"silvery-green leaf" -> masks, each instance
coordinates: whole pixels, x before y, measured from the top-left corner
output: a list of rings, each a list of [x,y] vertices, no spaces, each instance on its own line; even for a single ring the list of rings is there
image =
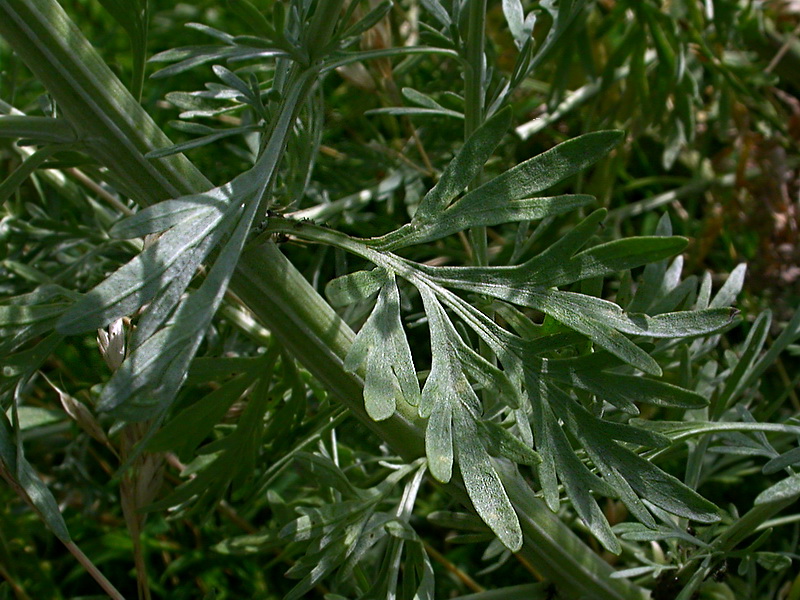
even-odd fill
[[[791,498],[800,496],[800,474],[794,474],[782,480],[763,491],[756,498],[755,505],[787,500]]]
[[[443,26],[448,27],[451,25],[451,19],[449,14],[439,0],[421,0],[423,6]]]
[[[558,47],[558,42],[578,14],[586,4],[588,0],[561,0],[556,4],[555,0],[542,0],[540,4],[546,11],[550,13],[553,19],[553,23],[542,45],[538,50],[530,68],[532,69],[548,56],[553,49]]]
[[[524,443],[505,428],[498,424],[492,421],[480,421],[479,423],[488,449],[517,463],[531,466],[535,466],[541,463],[541,457],[529,446]]]
[[[457,459],[467,492],[478,514],[506,547],[513,551],[518,551],[522,545],[522,530],[513,506],[506,493],[501,480],[494,467],[491,459],[483,445],[479,440],[479,432],[472,413],[460,404],[453,408],[453,433]]]
[[[650,542],[676,539],[681,540],[700,547],[706,547],[709,545],[698,538],[682,530],[662,525],[657,525],[653,528],[649,528],[639,523],[619,523],[612,528],[619,537],[625,540]]]
[[[795,447],[770,460],[766,463],[762,469],[763,474],[772,474],[794,465],[800,464],[800,447]]]
[[[212,70],[217,77],[225,84],[231,88],[237,91],[245,98],[252,96],[252,89],[238,75],[221,65],[213,65]]]
[[[428,417],[425,434],[425,447],[429,471],[436,480],[445,483],[449,481],[452,475],[452,468],[454,457],[452,434],[452,408],[450,402],[439,400],[432,407]]]
[[[166,157],[210,144],[222,139],[238,135],[261,130],[261,126],[257,125],[245,125],[245,126],[225,128],[217,130],[212,133],[170,146],[154,150],[147,153],[145,157],[149,159],[154,159]]]
[[[605,243],[579,253],[563,263],[551,263],[551,269],[544,269],[540,276],[534,278],[531,284],[546,287],[561,286],[591,278],[608,276],[624,270],[633,268],[674,255],[686,247],[688,241],[683,238],[664,238],[631,237]]]
[[[728,276],[723,285],[709,304],[709,308],[717,308],[731,306],[738,296],[743,287],[747,266],[743,263],[738,265],[734,269]]]
[[[416,211],[412,222],[425,222],[438,216],[457,195],[465,189],[481,170],[502,138],[508,130],[511,120],[511,111],[507,109],[498,113],[483,123],[468,139],[442,173],[436,185],[426,194]]]
[[[500,400],[512,408],[520,408],[520,391],[511,381],[506,373],[478,354],[459,337],[456,339],[452,339],[453,347],[460,361],[466,375],[482,389],[494,394]]]
[[[554,406],[556,412],[563,420],[566,426],[580,442],[597,469],[602,474],[605,481],[612,486],[616,494],[636,518],[649,527],[655,527],[655,520],[633,489],[607,456],[607,447],[617,440],[662,447],[669,445],[669,440],[663,436],[650,436],[650,432],[627,425],[605,421],[594,417],[588,411],[566,394],[560,394],[560,398]]]
[[[431,108],[409,107],[388,107],[384,108],[370,109],[364,113],[368,115],[387,114],[397,116],[432,117],[448,117],[460,119],[464,119],[463,113],[445,108]]]
[[[720,519],[719,508],[688,487],[679,480],[633,452],[617,444],[612,444],[604,456],[608,458],[634,490],[644,499],[674,515],[706,523],[713,523]]]
[[[561,323],[585,335],[600,346],[621,359],[649,374],[661,375],[660,368],[652,357],[625,337],[620,332],[656,337],[679,337],[711,333],[728,325],[736,312],[729,309],[712,309],[701,311],[670,313],[653,317],[625,314],[619,306],[602,299],[575,293],[549,289],[537,291],[521,288],[510,288],[489,282],[447,280],[447,285],[487,295],[542,311]]]
[[[387,280],[387,274],[385,270],[379,267],[368,271],[359,271],[333,279],[325,286],[325,294],[333,306],[345,306],[368,298],[378,292]]]
[[[441,192],[428,202],[423,201],[421,213],[409,224],[385,236],[371,240],[372,245],[384,249],[393,249],[434,240],[471,227],[496,225],[516,221],[541,219],[547,216],[560,214],[592,202],[592,196],[578,195],[544,198],[532,198],[535,194],[586,168],[601,158],[620,141],[622,133],[617,131],[602,131],[579,136],[517,165],[447,206],[451,198],[463,189],[467,182],[455,179],[460,172],[472,173],[479,161],[469,154],[461,155]],[[476,143],[475,151],[485,153],[496,138],[487,133],[486,139]]]
[[[426,108],[447,110],[442,105],[437,102],[430,96],[410,87],[405,87],[401,89],[401,93],[405,98],[413,103]]]
[[[236,2],[232,2],[227,8],[241,20],[249,29],[258,34],[262,38],[254,38],[263,43],[264,39],[269,40],[276,40],[280,34],[276,30],[273,23],[267,17],[258,6],[249,0],[237,0]],[[238,36],[230,40],[232,42],[238,41],[239,37],[245,36]],[[225,41],[231,38],[224,37]]]
[[[549,291],[529,294],[525,305],[542,311],[567,326],[585,335],[599,346],[631,365],[649,374],[661,376],[661,368],[651,356],[613,328],[607,324],[610,316],[622,315],[622,311],[617,305],[600,299],[569,292]]]
[[[800,335],[800,310],[795,310],[791,319],[785,326],[780,334],[771,344],[767,352],[763,354],[749,371],[744,386],[749,386],[756,382],[770,366],[774,364],[780,353],[784,351],[789,345],[794,343]]]
[[[147,449],[151,452],[175,451],[178,456],[185,456],[197,448],[208,435],[216,424],[222,419],[230,407],[246,390],[253,382],[253,376],[239,375],[178,413],[163,425],[150,441]]]
[[[417,588],[414,592],[413,600],[434,600],[435,596],[435,578],[434,571],[427,553],[422,544],[413,544],[408,547],[409,560],[414,569],[418,574],[419,583]]]
[[[129,420],[145,420],[163,412],[175,396],[186,375],[188,368],[223,297],[248,233],[258,205],[252,198],[242,206],[236,203],[226,216],[225,230],[235,227],[200,287],[180,304],[166,326],[141,343],[126,359],[103,390],[98,406],[102,411],[121,410]],[[170,235],[178,226],[162,236]],[[248,185],[245,179],[241,184]]]
[[[765,310],[759,314],[742,347],[738,361],[730,374],[726,377],[724,386],[719,396],[715,401],[712,417],[718,419],[731,404],[737,398],[743,393],[749,380],[749,372],[753,369],[757,359],[765,343],[772,319],[771,311]]]
[[[341,33],[341,38],[346,38],[359,36],[366,31],[373,27],[384,18],[391,9],[394,4],[389,0],[384,0],[376,4],[373,4],[371,9],[365,16],[349,27],[345,31]]]
[[[0,329],[15,328],[22,326],[35,324],[44,321],[48,322],[52,321],[66,310],[69,305],[65,303],[58,303],[56,304],[14,304],[0,305]]]
[[[348,548],[342,539],[343,534],[333,541],[338,542],[332,547],[331,551],[323,551],[309,555],[307,553],[302,559],[315,563],[309,572],[284,596],[284,600],[298,600],[303,597],[324,577],[333,571],[345,558]],[[296,563],[294,568],[287,571],[287,576],[298,575],[294,570],[303,563]]]
[[[365,409],[371,418],[377,422],[389,418],[395,413],[396,399],[399,393],[397,379],[393,372],[391,364],[387,364],[384,355],[374,350],[367,355],[363,393]]]
[[[150,58],[148,62],[163,62],[180,61],[153,73],[150,77],[154,79],[168,77],[185,71],[208,62],[263,57],[288,57],[286,50],[231,45],[227,46],[215,45],[209,46],[192,46],[172,49],[161,52]]]
[[[520,199],[514,199],[498,197],[489,199],[484,203],[473,203],[458,208],[458,202],[447,209],[438,217],[425,222],[408,224],[383,237],[370,240],[371,244],[383,250],[393,250],[407,246],[428,242],[474,227],[489,226],[521,221],[536,220],[558,215],[578,209],[594,201],[593,196],[576,194],[551,197],[540,197]]]
[[[69,146],[53,145],[48,145],[41,148],[29,156],[18,166],[14,170],[8,177],[0,181],[0,206],[2,206],[8,198],[12,196],[29,177],[49,159],[59,152],[69,149]]]
[[[635,491],[617,469],[606,460],[602,448],[593,447],[593,445],[587,444],[585,448],[588,455],[597,469],[602,472],[605,480],[614,487],[618,495],[619,499],[639,522],[645,526],[652,528],[656,526],[655,520],[644,503],[637,495]]]
[[[77,141],[77,135],[71,123],[66,118],[56,118],[40,116],[30,116],[22,114],[1,114],[0,119],[0,138],[8,138],[34,140],[41,143],[60,144],[69,144]]]
[[[190,218],[169,230],[151,245],[93,289],[67,311],[58,322],[57,329],[63,334],[74,334],[101,328],[117,318],[130,315],[156,295],[166,282],[170,281],[178,271],[183,269],[187,261],[199,266],[204,257],[195,255],[195,250],[211,235],[225,233],[218,229],[226,214],[218,209],[196,213]]]
[[[451,476],[453,459],[452,418],[457,406],[465,404],[477,411],[479,407],[479,401],[462,370],[452,341],[457,334],[444,310],[432,292],[426,287],[421,287],[420,291],[428,318],[431,335],[432,359],[431,370],[423,388],[419,408],[420,416],[428,418],[425,435],[426,453],[431,474],[439,481],[448,482]]]
[[[582,135],[560,144],[515,166],[466,195],[450,207],[450,219],[456,215],[469,213],[488,203],[493,207],[499,207],[511,201],[526,198],[549,188],[568,177],[577,173],[591,165],[604,156],[619,143],[623,136],[621,131],[600,131]]]
[[[503,0],[502,5],[503,12],[516,46],[520,49],[524,44],[527,38],[524,24],[525,18],[521,1],[519,0]]]
[[[659,292],[662,288],[667,269],[667,264],[666,260],[662,260],[650,264],[645,267],[644,272],[638,284],[633,298],[626,309],[631,312],[647,312],[650,307],[658,296]],[[655,233],[656,236],[668,237],[672,236],[672,228],[669,215],[665,213],[659,220]]]
[[[668,474],[649,461],[623,446],[613,441],[613,438],[600,428],[588,426],[587,421],[593,418],[584,410],[573,404],[570,408],[573,416],[580,422],[576,429],[580,428],[581,436],[585,438],[584,446],[592,449],[602,462],[611,466],[640,497],[671,514],[707,523],[719,521],[719,509],[713,504],[688,487],[676,478]]]
[[[547,381],[539,374],[526,369],[526,378],[533,409],[532,418],[537,449],[542,459],[539,469],[545,499],[552,511],[558,508],[558,494],[556,476],[563,483],[568,497],[580,518],[598,540],[611,552],[619,553],[619,543],[611,531],[610,527],[591,492],[614,498],[618,493],[606,481],[593,474],[578,458],[550,406],[560,408],[570,401],[569,395]],[[559,417],[568,417],[568,413],[562,412]]]
[[[147,0],[99,0],[103,6],[123,28],[130,38],[133,62],[133,82],[131,86],[131,93],[138,98],[141,94],[142,81],[144,77],[144,73],[147,49],[148,25]]]
[[[607,212],[602,209],[593,213],[542,253],[520,265],[503,267],[420,267],[442,284],[448,285],[451,281],[474,282],[501,287],[512,287],[527,290],[536,290],[570,284],[582,280],[610,275],[671,256],[685,248],[686,242],[685,238],[635,237],[618,240],[599,245],[574,255],[577,250],[588,242],[592,234]]]
[[[181,298],[195,275],[198,267],[198,258],[206,255],[219,240],[219,235],[215,233],[202,240],[194,253],[181,258],[173,270],[172,276],[150,301],[139,319],[131,337],[130,350],[134,351],[144,342],[152,336],[172,315]]]
[[[419,287],[429,324],[431,336],[432,359],[431,370],[423,389],[419,409],[420,416],[427,417],[436,403],[443,402],[452,404],[463,402],[479,413],[479,402],[463,371],[453,340],[460,339],[444,309],[432,291],[426,287]]]
[[[661,406],[674,406],[684,408],[700,408],[708,404],[708,399],[697,393],[663,381],[602,370],[610,366],[615,366],[616,360],[606,365],[606,361],[598,360],[600,353],[594,353],[584,357],[549,361],[548,371],[552,377],[562,382],[590,392],[623,410],[636,414],[635,401]]]
[[[405,402],[414,406],[419,404],[420,393],[409,345],[400,318],[400,296],[394,276],[390,274],[381,287],[375,306],[370,316],[360,330],[345,360],[344,368],[355,372],[366,360],[364,399],[366,408],[371,417],[376,420],[386,419],[394,413],[398,396]],[[351,279],[346,282],[344,288],[355,280]],[[379,277],[386,277],[378,273]],[[368,287],[373,284],[368,282]]]

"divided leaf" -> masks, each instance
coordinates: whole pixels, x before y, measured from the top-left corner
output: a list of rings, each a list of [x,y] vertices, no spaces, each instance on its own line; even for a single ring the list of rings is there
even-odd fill
[[[520,523],[513,506],[507,495],[502,482],[482,441],[475,418],[465,406],[459,403],[453,407],[453,437],[460,471],[468,494],[478,514],[506,547],[515,552],[521,548],[523,540]]]
[[[508,118],[506,111],[501,111],[476,131],[446,169],[439,182],[423,200],[412,222],[389,234],[369,241],[371,245],[386,250],[432,241],[471,227],[495,225],[512,222],[541,219],[576,209],[593,201],[593,197],[585,195],[570,195],[537,198],[533,196],[591,165],[610,151],[622,139],[622,133],[617,131],[602,131],[583,135],[563,143],[514,167],[450,204],[451,200],[466,187],[478,172],[502,136],[504,124]]]
[[[373,312],[362,327],[348,353],[343,367],[353,373],[366,362],[364,396],[365,407],[370,417],[377,421],[389,418],[395,411],[397,400],[416,406],[419,404],[420,392],[409,345],[400,318],[400,298],[394,274],[389,274],[381,287]],[[339,288],[347,296],[357,282],[356,277],[344,281]],[[374,285],[375,280],[365,276],[360,278],[367,287]],[[333,295],[339,293],[334,287]]]
[[[355,302],[367,299],[377,293],[386,282],[388,276],[385,270],[379,267],[369,271],[358,271],[332,280],[325,286],[325,294],[332,305],[337,307],[346,306]]]
[[[504,109],[483,123],[468,139],[442,173],[438,182],[425,196],[416,211],[412,223],[428,222],[438,217],[454,198],[465,189],[478,174],[510,127],[511,119],[511,109]],[[429,108],[442,108],[440,107],[429,106]]]
[[[564,393],[555,386],[549,384],[542,375],[527,369],[526,381],[531,401],[534,435],[537,449],[542,461],[538,468],[539,477],[545,501],[551,510],[556,511],[559,505],[558,480],[562,481],[566,492],[578,515],[598,540],[611,552],[618,553],[620,546],[591,492],[595,492],[610,497],[616,497],[617,493],[607,482],[591,473],[586,466],[580,461],[551,409],[551,404],[563,401],[559,396]]]
[[[190,269],[193,274],[210,249],[208,240],[218,241],[225,234],[225,213],[216,209],[197,213],[190,218],[178,224],[92,290],[68,310],[58,322],[57,331],[67,335],[87,332],[102,327],[119,318],[130,315],[150,300],[184,269]]]
[[[189,196],[176,199],[163,201],[139,211],[133,215],[118,222],[110,230],[110,235],[119,239],[130,239],[144,236],[166,230],[189,220],[207,215],[214,211],[215,206],[201,195],[199,196]],[[218,208],[224,209],[224,204]]]
[[[649,445],[651,439],[648,432],[632,426],[608,423],[596,418],[566,394],[562,394],[562,402],[557,405],[558,413],[586,449],[591,453],[593,461],[600,471],[613,479],[618,487],[620,481],[627,482],[625,487],[634,491],[642,498],[672,514],[705,523],[719,521],[719,508],[688,487],[676,478],[668,474],[649,461],[617,442],[622,441],[638,443],[645,442]],[[621,498],[645,525],[655,526],[653,519],[645,517],[641,505],[632,496]],[[669,443],[665,436],[653,440],[660,446],[665,446]]]
[[[480,403],[461,367],[454,341],[460,339],[448,317],[431,290],[425,287],[419,287],[429,322],[433,355],[432,368],[422,392],[419,415],[429,417],[426,429],[426,451],[430,473],[439,481],[446,482],[451,478],[454,458],[458,460],[459,468],[468,494],[479,515],[506,547],[515,551],[522,546],[522,535],[519,521],[484,444],[484,438],[502,435],[504,452],[524,456],[526,462],[535,463],[538,459],[535,453],[510,437],[490,428],[488,435],[479,428]]]
[[[148,328],[155,332],[149,337],[140,341],[105,387],[97,407],[108,411],[119,409],[129,420],[145,420],[163,412],[173,400],[204,337],[206,331],[222,300],[247,237],[259,203],[249,193],[253,190],[244,190],[244,199],[240,196],[225,216],[225,221],[205,242],[210,245],[217,240],[218,231],[233,230],[200,287],[181,302],[164,327],[155,331],[157,322],[160,326],[169,306],[160,307],[163,312]],[[178,301],[177,290],[168,288],[171,297]],[[188,285],[188,276],[184,281]]]

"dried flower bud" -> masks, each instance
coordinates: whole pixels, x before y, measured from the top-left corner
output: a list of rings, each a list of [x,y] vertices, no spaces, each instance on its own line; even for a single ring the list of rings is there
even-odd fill
[[[49,385],[57,392],[62,406],[66,413],[89,435],[97,441],[110,448],[111,445],[104,431],[91,412],[88,407],[78,400],[65,392],[56,386],[43,374],[42,375]]]
[[[123,319],[118,319],[108,326],[108,331],[99,328],[98,332],[97,339],[101,355],[106,363],[112,371],[116,371],[124,360],[125,356],[125,329],[123,326]]]

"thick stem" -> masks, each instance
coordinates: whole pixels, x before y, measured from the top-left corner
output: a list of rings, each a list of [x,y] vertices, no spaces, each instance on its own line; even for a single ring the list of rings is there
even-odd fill
[[[327,51],[327,47],[330,42],[339,19],[344,2],[343,0],[318,0],[317,4],[308,29],[304,32],[306,45],[309,49],[309,54],[312,61],[317,61],[321,59]]]
[[[483,123],[484,117],[485,92],[483,86],[485,67],[485,37],[486,15],[486,0],[470,0],[468,7],[468,28],[465,46],[465,120],[464,131],[466,140]],[[488,264],[487,232],[485,227],[477,227],[469,230],[469,237],[472,250],[474,264],[484,266]]]
[[[465,60],[466,64],[465,77],[465,127],[464,131],[466,140],[482,124],[484,117],[484,108],[485,96],[483,86],[483,82],[485,70],[485,37],[486,15],[486,0],[470,0],[468,7],[468,29],[465,44]]]

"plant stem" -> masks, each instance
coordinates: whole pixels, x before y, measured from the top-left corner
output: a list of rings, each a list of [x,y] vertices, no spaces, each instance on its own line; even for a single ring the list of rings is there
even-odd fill
[[[95,580],[99,584],[112,600],[125,600],[124,596],[115,588],[97,568],[92,562],[80,549],[73,541],[68,542],[64,542],[67,548],[84,568]]]
[[[81,550],[77,545],[66,536],[56,534],[62,542],[89,574],[113,600],[125,600],[124,598],[113,585]],[[36,505],[31,499],[28,493],[11,473],[2,460],[0,460],[0,475],[23,501],[40,517],[46,525],[48,522],[41,513]]]
[[[0,564],[0,575],[6,582],[18,600],[32,600],[13,578],[9,572],[6,569],[4,565]]]
[[[486,0],[470,0],[468,7],[468,28],[465,46],[465,113],[464,125],[465,139],[469,138],[476,129],[483,123],[485,95],[483,85],[485,69],[485,36]],[[468,232],[473,256],[473,262],[480,267],[488,264],[487,236],[485,227],[475,227]],[[476,184],[479,185],[480,174],[476,179]]]
[[[139,102],[141,102],[146,69],[146,49],[149,26],[149,0],[144,0],[141,4],[142,49],[142,52],[133,52],[133,68],[131,88],[131,92],[134,98]]]
[[[465,44],[465,60],[466,64],[465,77],[465,110],[464,129],[466,140],[482,124],[484,116],[484,97],[483,82],[485,70],[485,32],[486,0],[469,0],[468,9],[468,29]]]
[[[345,0],[318,0],[308,29],[304,31],[304,36],[306,44],[309,49],[309,56],[313,62],[320,61],[329,50],[327,47],[332,37],[340,15]]]

